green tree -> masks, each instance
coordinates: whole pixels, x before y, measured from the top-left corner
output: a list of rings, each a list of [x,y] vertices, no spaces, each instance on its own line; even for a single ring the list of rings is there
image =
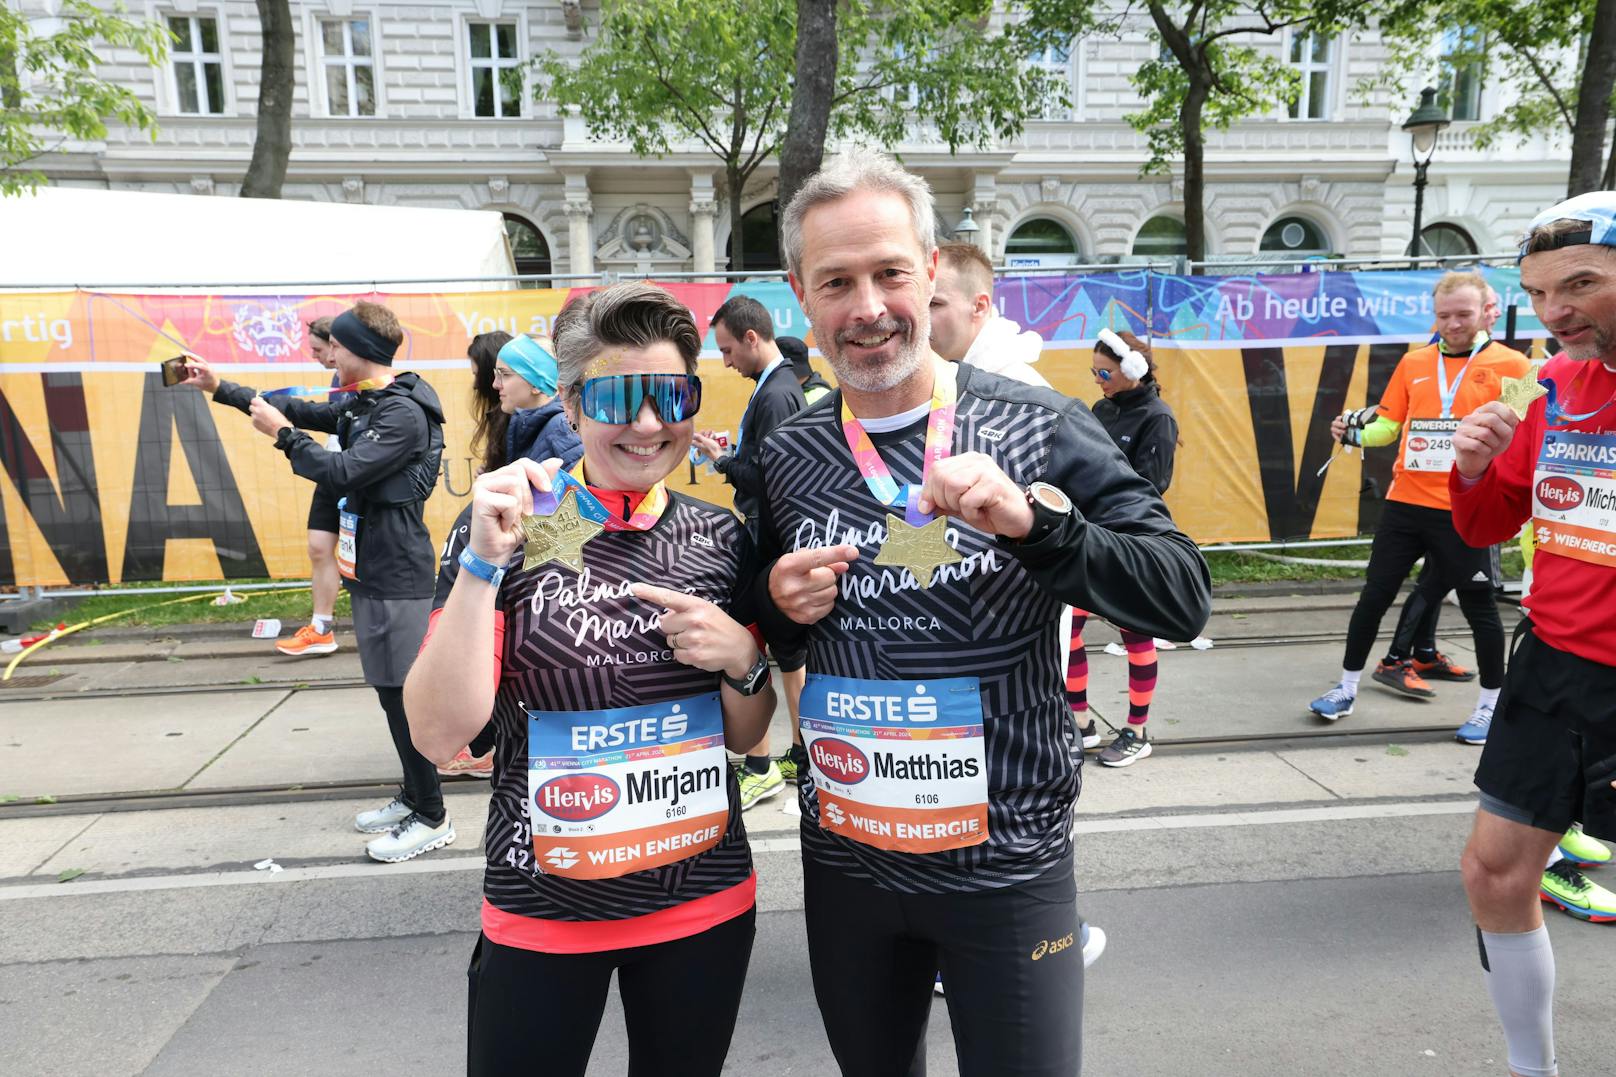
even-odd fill
[[[7,4],[0,3],[0,195],[15,194],[43,183],[44,175],[28,165],[69,140],[95,141],[105,137],[109,120],[156,134],[156,116],[129,90],[101,79],[97,73],[100,47],[128,48],[154,66],[164,61],[170,36],[159,24],[127,20],[122,4],[105,11],[89,0],[61,0],[55,18],[36,24]]]
[[[575,64],[553,53],[538,61],[537,94],[577,110],[594,136],[627,142],[640,155],[661,156],[683,143],[698,143],[723,164],[731,225],[732,269],[744,268],[740,221],[744,186],[760,166],[776,155],[787,135],[797,71],[797,0],[605,0],[593,41]],[[835,136],[861,136],[891,146],[914,131],[918,116],[951,151],[1018,134],[1024,122],[1064,94],[1056,79],[1024,65],[1026,37],[994,26],[992,0],[846,0],[837,8],[828,129]],[[822,79],[809,87],[822,94]]]
[[[1616,146],[1606,153],[1606,131],[1616,89],[1616,0],[1536,0],[1524,4],[1511,0],[1400,0],[1383,14],[1380,29],[1392,55],[1378,82],[1405,96],[1414,77],[1426,75],[1439,43],[1433,39],[1433,27],[1451,27],[1454,44],[1441,59],[1442,81],[1451,83],[1457,71],[1473,67],[1490,84],[1509,86],[1508,104],[1473,128],[1476,145],[1485,147],[1511,137],[1525,139],[1548,132],[1568,136],[1572,147],[1567,196],[1616,186]]]
[[[262,39],[257,120],[254,148],[240,191],[242,197],[281,198],[291,147],[291,117],[295,83],[295,25],[288,0],[257,0]]]
[[[1127,117],[1129,123],[1148,137],[1149,156],[1141,170],[1144,175],[1168,172],[1172,158],[1183,158],[1186,243],[1189,260],[1205,259],[1205,147],[1207,131],[1225,130],[1236,121],[1295,103],[1301,87],[1297,71],[1254,43],[1286,31],[1333,36],[1366,23],[1371,5],[1338,0],[1197,0],[1175,5],[1162,0],[1127,0],[1123,5],[1104,8],[1094,0],[1033,0],[1032,21],[1046,34],[1062,24],[1112,34],[1138,19],[1148,17],[1158,54],[1129,76],[1144,102],[1144,109]]]

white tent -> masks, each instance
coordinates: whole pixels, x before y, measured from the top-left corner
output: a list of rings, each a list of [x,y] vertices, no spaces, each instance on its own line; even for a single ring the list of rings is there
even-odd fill
[[[385,291],[416,291],[504,289],[512,284],[468,280],[515,273],[501,213],[496,212],[170,194],[52,186],[0,200],[0,288],[120,286],[128,290],[212,289],[245,285],[294,285],[318,291],[330,286],[367,287],[373,282],[414,281],[418,283],[382,285]]]

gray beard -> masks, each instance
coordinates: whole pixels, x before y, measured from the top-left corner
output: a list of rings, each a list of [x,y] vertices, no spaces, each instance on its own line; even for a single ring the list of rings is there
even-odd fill
[[[895,360],[881,367],[862,367],[844,358],[839,344],[833,341],[820,345],[822,352],[830,363],[838,381],[861,393],[881,393],[889,391],[914,377],[922,368],[930,351],[929,345],[930,329],[929,315],[923,309],[921,315],[915,320],[907,337],[900,343]],[[810,323],[813,315],[809,311]]]
[[[1595,327],[1592,343],[1572,347],[1563,345],[1567,357],[1579,361],[1592,361],[1601,360],[1610,365],[1616,365],[1616,340],[1603,329]]]

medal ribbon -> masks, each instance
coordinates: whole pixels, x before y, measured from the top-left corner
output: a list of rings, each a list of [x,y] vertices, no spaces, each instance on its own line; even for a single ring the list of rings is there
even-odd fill
[[[841,403],[841,419],[844,433],[855,462],[871,493],[882,504],[890,508],[904,507],[906,523],[919,527],[935,518],[936,513],[922,513],[917,509],[920,493],[935,463],[950,457],[957,402],[957,384],[953,364],[939,359],[934,361],[934,387],[928,414],[921,484],[899,485],[874,445],[872,438],[850,411],[844,397]]]
[[[1447,419],[1452,417],[1452,407],[1463,378],[1469,366],[1479,352],[1489,345],[1491,339],[1483,332],[1475,342],[1465,363],[1460,369],[1450,385],[1446,376],[1445,359],[1441,344],[1438,345],[1437,366],[1438,389],[1441,406],[1440,418]]]
[[[1616,398],[1609,400],[1594,410],[1580,414],[1574,414],[1563,411],[1558,401],[1557,384],[1553,379],[1539,381],[1547,389],[1547,398],[1545,406],[1545,425],[1551,427],[1579,423],[1593,418],[1616,402]],[[1587,368],[1586,364],[1573,378],[1567,397],[1568,404],[1573,393],[1577,380]]]
[[[344,393],[355,393],[387,387],[394,380],[394,376],[389,375],[380,377],[364,379],[360,381],[336,387],[290,387],[263,391],[258,394],[265,398],[278,395],[301,397],[314,397]]]
[[[575,500],[581,517],[602,525],[608,531],[647,531],[654,527],[664,513],[670,500],[664,482],[659,481],[647,492],[634,512],[625,520],[610,511],[585,484],[583,462],[581,458],[571,471],[558,471],[551,491],[533,490],[533,516],[553,515],[569,487],[576,489]]]

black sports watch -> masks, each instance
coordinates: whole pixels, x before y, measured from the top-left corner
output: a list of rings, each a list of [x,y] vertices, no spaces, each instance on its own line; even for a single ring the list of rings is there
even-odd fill
[[[1025,490],[1027,501],[1033,512],[1033,521],[1028,534],[1017,541],[1024,545],[1035,544],[1056,530],[1074,511],[1074,505],[1068,496],[1059,488],[1045,482],[1039,481],[1031,484]]]
[[[723,681],[743,696],[753,696],[760,692],[770,681],[768,660],[765,654],[760,652],[755,662],[740,679],[732,678],[726,673],[721,673]]]

